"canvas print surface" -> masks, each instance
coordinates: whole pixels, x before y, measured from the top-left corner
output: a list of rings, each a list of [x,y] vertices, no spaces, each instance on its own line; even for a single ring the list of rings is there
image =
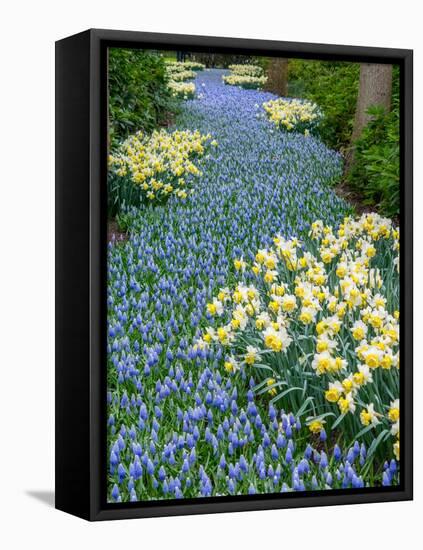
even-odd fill
[[[109,143],[108,187],[107,394],[107,502],[128,502],[329,490],[398,485],[400,477],[399,324],[399,67],[390,65],[113,48],[108,51]]]

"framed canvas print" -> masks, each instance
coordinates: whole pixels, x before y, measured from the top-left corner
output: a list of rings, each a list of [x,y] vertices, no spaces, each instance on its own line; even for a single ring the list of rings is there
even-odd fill
[[[89,30],[56,43],[56,508],[92,520],[406,500],[412,498],[412,51],[406,50],[96,30]]]

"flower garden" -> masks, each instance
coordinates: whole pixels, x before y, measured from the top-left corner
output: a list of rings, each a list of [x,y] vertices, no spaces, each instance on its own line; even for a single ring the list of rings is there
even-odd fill
[[[358,488],[399,484],[399,231],[392,221],[373,212],[357,216],[353,207],[337,195],[333,187],[342,175],[343,158],[319,139],[318,128],[324,113],[311,101],[292,101],[261,90],[266,78],[255,66],[231,65],[228,70],[206,69],[199,63],[168,63],[169,87],[183,103],[171,126],[149,132],[133,131],[110,156],[109,189],[122,211],[128,231],[126,239],[112,238],[108,249],[108,365],[107,369],[108,443],[108,501],[116,502]]]

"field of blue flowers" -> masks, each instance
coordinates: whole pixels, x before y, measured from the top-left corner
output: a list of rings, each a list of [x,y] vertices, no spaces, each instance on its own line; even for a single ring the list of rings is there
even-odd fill
[[[272,402],[273,391],[263,391],[263,376],[252,368],[227,369],[224,346],[195,346],[214,316],[207,306],[222,288],[233,287],[239,281],[240,261],[252,265],[258,250],[271,248],[275,234],[287,239],[307,237],[315,220],[321,220],[325,226],[338,227],[354,210],[333,192],[333,185],[342,175],[342,158],[312,135],[279,131],[267,118],[261,106],[276,97],[270,93],[223,84],[223,70],[212,69],[199,72],[195,78],[196,96],[184,103],[173,129],[198,131],[218,143],[196,160],[199,171],[194,190],[183,201],[172,195],[165,204],[142,204],[125,215],[130,229],[127,240],[111,240],[108,252],[108,501],[116,502],[361,487],[370,484],[397,483],[399,464],[392,454],[375,469],[367,460],[368,447],[363,439],[349,440],[326,432],[321,423],[319,430],[310,430],[299,406],[294,415],[282,399]],[[246,270],[242,280],[247,285],[254,282],[254,273]]]

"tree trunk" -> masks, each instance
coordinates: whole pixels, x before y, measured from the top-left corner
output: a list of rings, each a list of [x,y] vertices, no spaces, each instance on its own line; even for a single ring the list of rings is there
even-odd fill
[[[372,117],[367,112],[368,108],[372,106],[382,106],[386,111],[390,111],[391,105],[392,81],[392,65],[386,64],[378,64],[362,63],[360,66],[360,74],[359,89],[354,124],[351,139],[350,149],[347,155],[346,170],[347,173],[350,169],[354,159],[354,144],[356,140],[360,138],[362,131]]]
[[[271,58],[267,72],[268,79],[265,88],[268,91],[280,96],[287,96],[288,90],[288,59],[282,58]]]

